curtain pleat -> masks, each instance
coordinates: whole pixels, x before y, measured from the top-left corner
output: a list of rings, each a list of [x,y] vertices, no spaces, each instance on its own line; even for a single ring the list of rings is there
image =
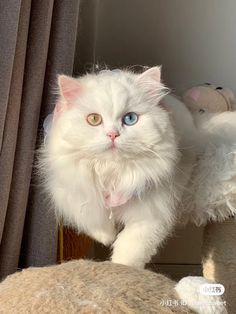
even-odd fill
[[[1,73],[0,80],[0,93],[1,97],[0,114],[0,154],[1,151],[5,121],[6,116],[7,112],[8,99],[11,85],[11,79],[14,65],[18,31],[18,27],[20,24],[20,14],[22,2],[18,0],[10,0],[5,4],[4,1],[0,1],[0,57],[1,55],[0,62]]]
[[[20,117],[18,129],[18,133],[14,163],[14,167],[12,175],[11,185],[3,236],[0,251],[0,268],[3,276],[8,273],[17,268],[20,251],[22,235],[30,181],[31,177],[33,156],[34,156],[34,150],[37,133],[37,129],[40,111],[48,49],[53,5],[53,1],[41,2],[32,1],[32,8],[30,0],[23,1],[21,10],[25,21],[26,17],[32,19],[28,31],[20,27],[18,28],[26,38],[23,39],[27,42],[26,61],[23,71],[24,75],[22,95],[20,109]],[[18,38],[20,49],[22,44],[22,40],[18,34]],[[14,74],[18,77],[18,69],[14,69]]]
[[[28,28],[30,17],[30,0],[23,0],[21,3],[21,8],[18,20],[16,20],[17,26],[14,30],[17,34],[17,38],[14,51],[10,51],[14,56],[12,67],[7,69],[11,72],[10,79],[10,84],[7,99],[7,108],[4,126],[4,135],[2,143],[2,148],[0,158],[0,209],[1,213],[0,218],[0,234],[1,244],[3,241],[7,212],[8,204],[10,197],[10,192],[13,169],[14,165],[15,151],[16,147],[20,112],[21,101],[23,82],[25,58],[26,56],[27,40]],[[1,108],[5,107],[5,102],[1,103]],[[2,256],[1,247],[0,245],[0,256]],[[12,15],[11,18],[14,19],[16,15]],[[10,19],[9,24],[14,23]],[[9,54],[9,60],[13,57]],[[1,261],[0,263],[0,269],[2,268]],[[1,72],[1,78],[3,75]]]
[[[54,107],[56,99],[55,90],[58,74],[63,73],[72,75],[76,43],[77,31],[72,31],[78,24],[79,8],[79,4],[77,0],[71,0],[68,4],[68,0],[62,0],[55,3],[53,12],[52,25],[45,78],[45,83],[42,103],[41,120],[40,126],[42,126],[42,121],[46,116]],[[41,189],[35,185],[31,185],[30,194],[28,206],[22,251],[21,266],[26,267],[30,265],[41,266],[55,262],[57,249],[57,231],[56,224],[53,212],[50,208],[45,196],[41,193]]]
[[[26,47],[26,38],[20,39],[23,33],[20,29],[26,19],[20,17],[20,9],[21,3],[16,1],[9,1],[8,6],[4,7],[2,2],[0,2],[0,67],[1,71],[0,80],[0,92],[1,96],[0,105],[0,185],[1,189],[0,196],[0,239],[1,241],[6,214],[13,167],[14,161],[14,156],[17,134],[17,128],[19,117],[21,95]],[[6,117],[7,115],[12,122],[13,123],[5,123]],[[3,141],[3,133],[5,127],[5,133],[4,144]],[[18,88],[15,90],[16,81],[18,81]],[[14,5],[14,10],[11,10],[11,5]],[[22,45],[20,45],[20,40],[23,40]],[[17,68],[16,72],[12,71]],[[20,48],[21,53],[18,52]],[[17,41],[17,35],[19,36]],[[14,94],[17,101],[14,98]]]
[[[35,148],[37,138],[39,121],[43,120],[44,116],[53,109],[55,96],[53,90],[58,72],[72,74],[75,49],[75,40],[77,32],[79,0],[46,0],[42,1],[34,0],[11,1],[2,0],[0,6],[9,5],[9,11],[14,11],[12,18],[15,22],[12,35],[16,37],[15,51],[12,47],[9,56],[9,65],[6,70],[10,84],[8,91],[8,97],[4,98],[5,102],[0,102],[0,121],[3,126],[2,147],[0,159],[0,276],[3,277],[17,270],[19,263],[19,256],[21,256],[21,265],[45,265],[56,261],[57,239],[57,229],[53,213],[44,201],[45,196],[41,197],[41,190],[33,186],[30,189]],[[14,58],[12,68],[10,62],[13,54]],[[16,8],[20,9],[18,21]],[[21,7],[14,7],[15,1]],[[8,45],[15,46],[10,41]],[[1,71],[0,79],[3,79]]]

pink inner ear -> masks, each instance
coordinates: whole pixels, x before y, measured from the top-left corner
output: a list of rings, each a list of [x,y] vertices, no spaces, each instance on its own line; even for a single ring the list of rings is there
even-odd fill
[[[81,87],[79,81],[71,77],[69,77],[65,75],[60,75],[58,81],[59,86],[61,94],[62,97],[69,103],[75,100],[79,95],[81,91]]]
[[[160,82],[161,78],[161,67],[155,66],[157,67],[153,67],[147,70],[139,76],[138,80],[143,81],[141,80],[147,81],[152,80],[158,82]]]

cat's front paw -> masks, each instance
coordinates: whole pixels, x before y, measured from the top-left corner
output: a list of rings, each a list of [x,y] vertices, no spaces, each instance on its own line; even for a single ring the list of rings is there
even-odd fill
[[[102,231],[93,231],[91,234],[92,237],[97,241],[101,243],[106,246],[107,246],[111,245],[114,241],[116,237],[115,231],[114,233],[109,233]]]
[[[106,209],[107,208],[111,208],[120,206],[125,204],[128,200],[129,199],[120,193],[106,194],[105,192],[104,197],[104,201]]]
[[[111,261],[114,263],[120,264],[133,267],[135,268],[139,268],[143,269],[145,266],[145,262],[142,260],[138,260],[127,257],[129,256],[118,255],[116,254],[111,257]],[[126,254],[128,254],[127,252]]]

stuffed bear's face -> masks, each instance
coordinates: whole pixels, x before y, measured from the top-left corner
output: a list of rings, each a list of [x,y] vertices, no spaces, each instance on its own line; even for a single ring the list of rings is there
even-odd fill
[[[184,102],[190,110],[192,112],[199,112],[201,115],[205,112],[222,112],[231,110],[231,100],[234,96],[231,90],[225,89],[219,86],[217,87],[209,83],[205,83],[205,85],[194,87],[190,89],[184,94],[183,98]]]

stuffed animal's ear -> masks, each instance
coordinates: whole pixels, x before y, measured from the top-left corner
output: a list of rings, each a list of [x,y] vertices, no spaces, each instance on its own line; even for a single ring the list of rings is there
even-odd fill
[[[78,80],[68,76],[64,75],[60,75],[58,78],[58,82],[60,93],[61,96],[69,103],[73,102],[79,95],[81,91],[81,86]]]
[[[185,93],[186,98],[187,97],[188,97],[194,101],[196,101],[197,102],[199,98],[201,93],[200,88],[196,87],[194,87],[190,89]]]

